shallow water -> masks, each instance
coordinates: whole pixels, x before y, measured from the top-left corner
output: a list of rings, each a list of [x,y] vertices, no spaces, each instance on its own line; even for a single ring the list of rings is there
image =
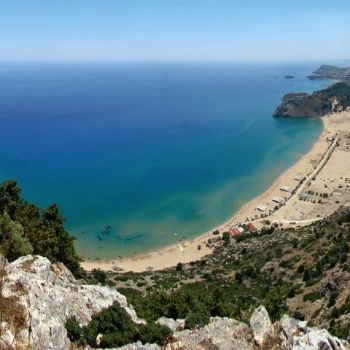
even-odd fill
[[[284,93],[295,91],[312,91],[325,86],[328,82],[309,81],[305,77],[319,64],[197,64],[193,63],[121,64],[2,64],[0,70],[0,179],[17,178],[25,198],[44,207],[55,201],[60,207],[65,217],[68,230],[77,237],[77,247],[80,254],[93,258],[124,256],[173,243],[184,237],[192,237],[225,221],[244,203],[262,192],[287,168],[304,154],[319,136],[322,126],[319,120],[293,120],[272,118],[272,113]],[[294,75],[295,79],[285,79],[284,75]]]

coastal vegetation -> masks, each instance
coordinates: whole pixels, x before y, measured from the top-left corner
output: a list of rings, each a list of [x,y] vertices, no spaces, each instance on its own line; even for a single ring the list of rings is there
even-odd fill
[[[74,237],[67,232],[64,227],[64,220],[56,204],[50,205],[47,209],[43,210],[32,204],[24,200],[21,196],[21,191],[15,180],[9,180],[0,185],[0,251],[10,262],[23,255],[34,254],[40,255],[46,257],[53,262],[63,262],[77,278],[85,277],[85,272],[80,266],[80,260],[74,249]]]
[[[306,228],[288,229],[281,227],[261,231],[255,234],[245,234],[238,239],[233,238],[217,241],[213,254],[199,261],[183,265],[181,269],[172,268],[164,271],[148,272],[140,274],[132,273],[118,274],[108,273],[108,280],[115,283],[121,293],[125,294],[139,316],[152,323],[162,316],[178,319],[185,319],[185,328],[193,328],[206,324],[211,316],[226,316],[247,322],[253,309],[262,304],[266,306],[272,320],[278,320],[285,312],[299,319],[308,319],[313,324],[327,328],[336,335],[346,339],[350,329],[350,264],[349,253],[350,231],[350,210],[341,209],[329,218],[325,219]]]
[[[308,77],[310,80],[325,79],[347,80],[350,80],[350,69],[349,67],[345,67],[343,68],[331,65],[321,65],[318,69],[313,72],[313,74]]]
[[[317,117],[321,117],[332,112],[338,112],[347,109],[350,105],[350,86],[348,82],[342,81],[343,82],[338,82],[324,89],[311,94],[301,93],[290,93],[285,95],[280,106],[278,106],[274,113],[274,117],[289,117],[296,118]]]

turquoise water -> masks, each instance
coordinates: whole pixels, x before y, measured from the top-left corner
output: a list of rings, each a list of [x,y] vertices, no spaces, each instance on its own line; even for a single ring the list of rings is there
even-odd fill
[[[225,221],[244,203],[262,192],[287,168],[304,154],[319,136],[322,126],[318,120],[272,119],[272,113],[284,93],[295,91],[312,91],[325,86],[327,82],[310,81],[304,78],[319,64],[197,64],[193,63],[73,64],[2,64],[0,69],[0,179],[16,178],[26,198],[44,208],[53,202],[57,202],[66,218],[66,228],[77,237],[76,245],[80,254],[91,258],[125,256],[173,243],[185,237],[190,238]],[[296,79],[284,79],[284,75],[294,75]]]

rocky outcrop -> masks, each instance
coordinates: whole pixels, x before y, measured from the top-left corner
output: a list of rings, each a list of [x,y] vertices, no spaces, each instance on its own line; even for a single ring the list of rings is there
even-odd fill
[[[264,347],[274,336],[274,328],[271,322],[267,311],[264,306],[259,306],[253,313],[250,318],[250,326],[253,332],[255,341],[260,347]]]
[[[176,331],[183,330],[185,327],[185,319],[179,319],[175,320],[171,318],[161,317],[155,322],[157,323],[163,326],[164,326],[168,327],[171,331],[175,332]]]
[[[280,327],[281,349],[284,350],[317,350],[321,349],[324,350],[349,350],[349,343],[342,341],[335,337],[331,336],[327,330],[321,329],[321,330],[314,327],[307,327],[307,322],[294,319],[286,315],[284,315],[280,321]]]
[[[282,103],[278,106],[273,115],[275,117],[307,118],[310,117],[321,117],[334,112],[339,112],[348,109],[350,106],[350,86],[344,82],[341,82],[334,84],[327,88],[310,94],[302,93],[288,94],[283,97]]]
[[[129,306],[125,297],[115,289],[96,285],[85,285],[78,282],[63,264],[52,264],[48,259],[38,256],[29,255],[21,258],[5,266],[4,270],[5,274],[1,297],[12,302],[11,307],[15,310],[20,306],[23,320],[15,329],[4,329],[16,335],[16,340],[26,346],[30,345],[32,349],[69,349],[70,344],[64,324],[67,318],[74,316],[81,325],[85,325],[91,320],[91,316],[110,306],[115,300],[122,306],[136,323],[145,322],[137,317],[134,309]],[[11,338],[8,332],[6,337]]]
[[[232,319],[226,318],[215,317],[211,319],[209,324],[197,330],[186,330],[174,333],[174,342],[168,345],[166,349],[169,350],[184,348],[183,349],[199,350],[203,349],[224,350],[236,349],[245,350],[252,350],[255,348],[252,331],[247,324]]]
[[[62,264],[52,264],[45,258],[38,256],[25,256],[10,264],[4,264],[1,271],[2,281],[0,336],[0,349],[12,350],[17,349],[64,350],[70,348],[70,344],[64,324],[68,317],[75,316],[82,326],[91,321],[91,316],[110,306],[114,302],[118,302],[127,312],[135,323],[145,323],[138,318],[133,308],[128,305],[126,298],[114,289],[100,286],[80,284]],[[163,347],[153,344],[142,345],[140,342],[124,346],[119,350],[229,350],[233,349],[248,350],[350,350],[349,344],[334,337],[328,331],[306,326],[307,322],[294,319],[285,314],[278,323],[272,324],[267,311],[264,306],[260,306],[251,315],[249,325],[233,319],[216,317],[211,318],[208,325],[194,330],[183,330],[184,320],[175,320],[163,317],[158,320],[159,324],[167,326],[173,330],[173,335]]]
[[[297,320],[286,315],[283,316],[279,322],[272,324],[265,307],[260,306],[253,313],[250,319],[250,327],[246,324],[232,319],[215,317],[211,319],[209,324],[196,330],[187,330],[174,333],[172,341],[163,347],[155,345],[143,345],[139,343],[127,345],[118,350],[178,350],[182,349],[191,350],[230,350],[234,349],[245,350],[349,350],[350,348],[348,343],[330,335],[328,331],[306,326],[307,322]]]

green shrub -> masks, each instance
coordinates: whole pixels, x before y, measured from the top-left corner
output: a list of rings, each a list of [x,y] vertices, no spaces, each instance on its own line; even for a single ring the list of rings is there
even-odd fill
[[[180,272],[181,271],[183,270],[183,264],[179,262],[176,266],[176,271]]]
[[[339,293],[336,291],[332,291],[334,292],[331,292],[329,300],[328,305],[329,308],[335,305],[336,301],[337,298]]]
[[[69,338],[73,341],[80,343],[87,342],[90,346],[94,346],[98,334],[102,334],[101,343],[100,345],[105,348],[116,347],[122,346],[139,340],[144,343],[155,343],[162,344],[165,338],[169,336],[171,332],[169,328],[164,326],[156,325],[153,323],[149,323],[145,325],[141,324],[135,324],[125,310],[116,301],[113,305],[97,314],[92,316],[92,320],[88,325],[81,328],[75,318],[68,319],[65,324]]]
[[[162,344],[167,337],[171,334],[171,331],[168,327],[153,323],[150,323],[146,325],[141,325],[139,328],[139,339],[143,344],[150,343]]]
[[[80,326],[75,317],[70,317],[72,318],[67,319],[65,323],[65,328],[66,328],[69,339],[74,342],[74,341],[78,341],[81,337],[81,335],[82,331]]]
[[[80,260],[74,249],[74,237],[69,235],[64,226],[64,220],[56,204],[50,205],[46,210],[42,210],[22,199],[20,195],[20,190],[15,180],[8,180],[0,186],[0,247],[1,252],[10,260],[14,260],[20,256],[32,253],[46,257],[52,262],[62,262],[78,278],[87,276],[84,271],[80,266]]]
[[[188,314],[185,320],[185,327],[189,329],[193,329],[196,327],[202,327],[207,324],[209,323],[210,315],[205,306],[199,305],[198,306],[197,310],[191,311]]]
[[[313,302],[319,299],[320,298],[320,294],[317,292],[312,292],[307,294],[306,293],[303,297],[304,302],[305,301],[309,301]]]

